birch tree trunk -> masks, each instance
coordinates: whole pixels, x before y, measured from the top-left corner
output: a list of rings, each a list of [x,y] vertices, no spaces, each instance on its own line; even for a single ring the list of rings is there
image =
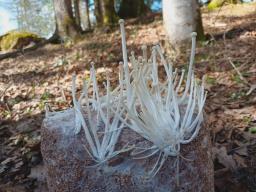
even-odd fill
[[[89,0],[86,0],[86,18],[88,25],[89,30],[91,28],[90,15],[89,4]]]
[[[79,26],[76,23],[73,15],[72,8],[72,4],[71,0],[53,0],[54,10],[55,11],[56,27],[55,35],[62,41],[66,41],[68,39],[74,40],[75,39],[79,36],[80,32]]]
[[[197,38],[198,40],[202,40],[204,39],[204,35],[202,21],[201,17],[200,8],[197,0],[163,0],[163,16],[164,26],[167,32],[171,45],[175,47],[178,47],[187,41],[191,39],[191,33],[193,32],[197,32]]]
[[[86,31],[91,29],[90,15],[89,6],[89,0],[78,0],[78,5],[80,17],[81,28]]]

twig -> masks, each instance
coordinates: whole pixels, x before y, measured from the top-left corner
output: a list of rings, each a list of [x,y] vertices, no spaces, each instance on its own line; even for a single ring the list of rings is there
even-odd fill
[[[61,91],[61,95],[63,100],[65,101],[63,102],[67,102],[66,96],[64,91],[63,87],[60,87]]]
[[[229,57],[229,61],[232,66],[239,76],[241,80],[243,80],[244,83],[250,87],[250,89],[248,90],[246,94],[247,96],[251,94],[256,88],[256,84],[251,85],[243,76],[241,73],[231,60]]]
[[[256,88],[256,84],[252,85],[251,85],[249,90],[246,94],[247,96],[251,94]]]
[[[7,90],[11,87],[11,83],[9,83],[1,94],[0,97],[0,99],[4,96]]]
[[[230,58],[228,59],[230,63],[235,70],[239,76],[241,80],[243,80],[245,84],[250,85],[248,81],[246,80],[238,69],[231,60]]]

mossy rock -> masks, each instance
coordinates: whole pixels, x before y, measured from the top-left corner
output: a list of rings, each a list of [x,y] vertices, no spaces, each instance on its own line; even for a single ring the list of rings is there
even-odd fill
[[[239,0],[213,0],[207,5],[209,6],[207,6],[209,10],[213,10],[220,7],[225,3],[232,4],[236,4],[240,2]]]
[[[0,51],[7,51],[15,49],[21,49],[27,46],[31,43],[38,43],[42,41],[44,39],[37,35],[29,32],[23,31],[11,31],[1,36],[0,37]]]
[[[215,9],[222,6],[225,2],[227,0],[212,0],[208,5],[208,9],[210,10],[214,10]]]

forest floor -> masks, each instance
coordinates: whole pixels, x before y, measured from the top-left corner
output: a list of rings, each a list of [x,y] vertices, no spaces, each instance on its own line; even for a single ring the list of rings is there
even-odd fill
[[[43,171],[42,157],[40,151],[40,128],[44,115],[44,106],[47,102],[52,110],[61,110],[72,106],[71,95],[71,77],[74,72],[78,73],[79,85],[81,89],[82,79],[87,77],[92,60],[96,64],[99,83],[105,80],[104,70],[110,71],[112,86],[116,83],[118,76],[118,63],[122,60],[121,47],[121,38],[118,25],[113,30],[96,30],[92,33],[85,35],[84,39],[74,45],[47,45],[36,50],[14,58],[5,59],[0,62],[0,192],[47,191]],[[206,41],[197,44],[195,71],[199,79],[206,74],[206,88],[209,92],[205,109],[207,116],[206,124],[210,127],[213,143],[215,175],[215,186],[217,192],[239,192],[256,190],[256,57],[255,53],[256,47],[256,4],[246,4],[242,5],[233,5],[225,6],[212,12],[202,9],[202,14],[205,31],[210,38]],[[126,25],[128,51],[133,50],[139,55],[141,45],[145,44],[149,46],[158,43],[166,49],[166,38],[162,23],[161,16],[156,16],[140,22],[135,20],[129,20]],[[187,66],[189,49],[174,59],[174,65],[179,68]]]

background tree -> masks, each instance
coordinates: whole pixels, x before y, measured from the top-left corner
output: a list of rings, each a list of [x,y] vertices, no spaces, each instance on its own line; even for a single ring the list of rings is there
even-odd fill
[[[118,16],[125,19],[128,18],[133,18],[144,15],[151,10],[146,6],[144,0],[121,0],[120,5],[119,11],[118,12]]]
[[[114,5],[115,5],[115,1],[113,0],[102,0],[103,6],[102,5],[103,9],[103,24],[106,25],[110,25],[116,23],[117,23],[118,19],[118,17],[116,13]]]
[[[85,3],[86,9],[86,19],[85,19],[89,30],[91,28],[90,15],[89,4],[89,0],[85,0],[86,5]]]
[[[99,26],[103,24],[103,16],[102,9],[103,11],[102,6],[102,0],[94,0],[94,13],[96,20],[97,25]]]
[[[197,32],[197,39],[199,40],[203,40],[204,38],[204,34],[201,15],[200,10],[199,4],[197,0],[163,0],[163,19],[165,28],[171,44],[175,47],[179,47],[180,46],[189,39],[190,41],[191,37],[191,33],[193,32]]]
[[[5,5],[8,9],[12,11],[13,15],[12,13],[13,18],[17,23],[17,30],[22,31],[26,31],[38,34],[40,36],[45,37],[49,37],[50,34],[54,32],[55,25],[53,8],[52,4],[52,0],[39,0],[41,1],[33,0],[14,0],[5,4]]]
[[[80,6],[80,1],[82,0],[73,0],[73,4],[74,10],[73,8],[74,12],[74,15],[76,23],[76,24],[80,29],[81,30],[82,30],[81,25],[81,21]]]
[[[54,6],[55,15],[56,21],[56,29],[55,34],[61,41],[65,41],[68,39],[72,39],[72,40],[76,39],[79,35],[81,31],[79,26],[76,23],[73,12],[72,8],[72,4],[71,0],[53,0]]]
[[[107,25],[111,25],[118,22],[118,17],[115,10],[115,1],[113,0],[94,0],[94,3],[95,11],[94,11],[97,23],[98,26]]]
[[[90,13],[90,8],[89,10],[90,5],[89,4],[89,0],[79,0],[79,5],[81,25],[84,30],[88,30],[91,29]]]

